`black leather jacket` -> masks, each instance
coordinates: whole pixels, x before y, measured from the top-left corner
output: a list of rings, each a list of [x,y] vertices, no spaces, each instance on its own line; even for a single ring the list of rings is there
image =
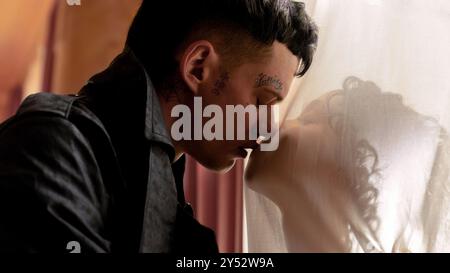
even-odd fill
[[[131,50],[124,50],[105,71],[93,77],[77,95],[65,96],[43,93],[30,96],[21,105],[16,115],[0,126],[0,252],[68,252],[70,242],[77,244],[82,252],[151,252],[214,253],[218,252],[214,232],[198,223],[193,217],[189,206],[185,203],[182,188],[183,160],[172,166],[174,148],[166,130],[158,99],[148,75]]]

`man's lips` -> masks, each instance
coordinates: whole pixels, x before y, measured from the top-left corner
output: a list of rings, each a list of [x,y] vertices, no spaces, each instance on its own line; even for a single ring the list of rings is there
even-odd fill
[[[248,156],[249,152],[247,151],[248,149],[252,150],[256,150],[259,149],[260,145],[258,143],[254,142],[244,146],[239,147],[237,150],[237,155],[242,158],[246,158]]]
[[[246,158],[248,155],[248,153],[246,149],[241,147],[240,147],[237,152],[237,156],[241,158]]]
[[[255,150],[259,148],[260,146],[261,145],[256,142],[252,142],[250,143],[249,143],[240,147],[240,148],[247,149]]]

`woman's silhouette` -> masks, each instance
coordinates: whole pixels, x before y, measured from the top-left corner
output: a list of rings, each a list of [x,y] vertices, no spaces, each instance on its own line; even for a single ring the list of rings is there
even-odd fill
[[[246,170],[246,180],[249,187],[274,202],[281,211],[284,236],[287,250],[291,252],[341,252],[362,251],[366,252],[403,251],[425,251],[426,247],[415,246],[424,242],[429,233],[424,223],[416,223],[416,215],[422,215],[423,207],[430,204],[423,203],[423,191],[431,184],[430,175],[433,169],[427,166],[428,149],[443,149],[445,144],[440,137],[447,135],[434,119],[422,116],[404,104],[401,96],[391,93],[383,93],[374,83],[362,81],[350,76],[344,83],[342,90],[332,91],[309,104],[298,119],[286,122],[281,129],[279,150],[272,152],[253,151]],[[403,194],[398,191],[409,186],[417,189]],[[438,182],[448,184],[449,180],[441,175]],[[433,206],[440,212],[442,198]]]

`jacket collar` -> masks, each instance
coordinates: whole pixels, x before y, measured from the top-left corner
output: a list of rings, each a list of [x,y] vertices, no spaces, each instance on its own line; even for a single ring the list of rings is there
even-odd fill
[[[167,131],[160,104],[156,91],[150,78],[143,65],[139,61],[135,55],[129,50],[132,56],[139,64],[145,76],[146,84],[146,88],[147,98],[146,107],[145,130],[145,135],[148,140],[161,142],[168,145],[173,149],[174,149],[171,139]]]
[[[150,77],[142,63],[138,59],[130,48],[126,47],[122,53],[116,58],[106,70],[96,75],[89,80],[88,84],[101,85],[105,84],[109,97],[114,96],[113,104],[118,105],[128,103],[130,107],[138,107],[140,95],[135,94],[145,91],[145,118],[144,135],[147,140],[164,144],[172,162],[176,153],[170,137],[167,131],[165,122],[159,100],[155,89]],[[129,95],[137,97],[128,99]],[[140,117],[129,117],[135,119]]]

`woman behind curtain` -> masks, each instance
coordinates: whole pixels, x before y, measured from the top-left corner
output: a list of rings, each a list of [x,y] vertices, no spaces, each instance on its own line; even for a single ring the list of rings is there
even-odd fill
[[[290,121],[286,122],[281,130],[280,148],[274,153],[259,152],[252,155],[247,170],[247,185],[246,194],[248,251],[337,252],[419,252],[450,251],[450,190],[450,168],[448,132],[450,128],[450,81],[447,76],[450,72],[450,3],[443,1],[426,2],[422,1],[349,0],[341,1],[317,0],[308,4],[320,29],[320,41],[315,62],[310,73],[295,85],[287,101],[282,105]]]

